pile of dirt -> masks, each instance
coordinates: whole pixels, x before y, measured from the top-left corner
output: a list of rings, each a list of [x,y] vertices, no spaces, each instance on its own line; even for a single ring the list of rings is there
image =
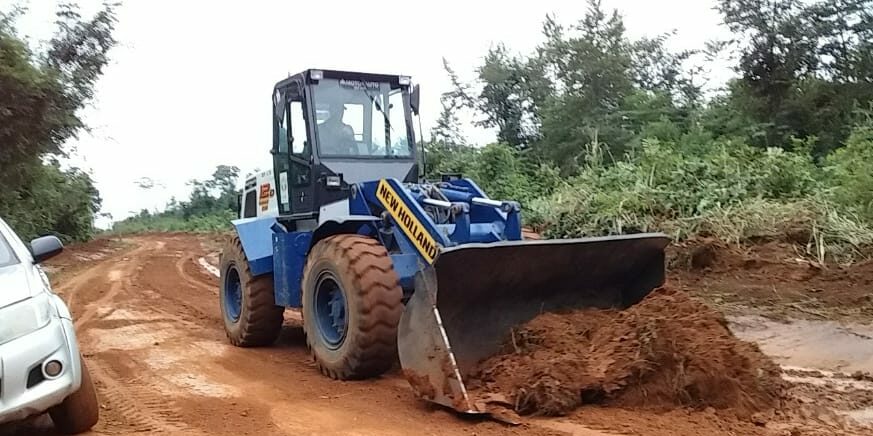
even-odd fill
[[[760,412],[778,408],[786,386],[779,368],[754,345],[738,340],[729,330],[722,315],[681,292],[663,288],[654,291],[640,303],[625,310],[580,310],[567,313],[545,313],[511,331],[501,352],[480,363],[469,379],[468,388],[481,398],[505,398],[519,414],[564,415],[583,404],[594,403],[621,407],[666,410],[684,407],[702,409],[711,408],[747,419]]]

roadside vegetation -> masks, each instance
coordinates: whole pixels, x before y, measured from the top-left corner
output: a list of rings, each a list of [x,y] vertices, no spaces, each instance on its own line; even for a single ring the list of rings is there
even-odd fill
[[[52,232],[66,240],[86,240],[94,234],[93,220],[101,205],[101,199],[88,172],[63,163],[73,148],[68,143],[86,128],[79,112],[92,100],[95,85],[108,61],[108,52],[116,43],[112,35],[116,21],[113,6],[107,6],[91,18],[80,17],[75,6],[65,4],[58,8],[55,34],[50,40],[39,43],[26,40],[16,32],[16,21],[24,11],[19,8],[0,12],[0,188],[0,214],[24,239]]]
[[[171,200],[162,211],[143,210],[138,214],[114,223],[110,232],[115,233],[174,232],[216,232],[230,229],[230,221],[237,217],[237,194],[235,186],[239,176],[239,169],[233,166],[219,165],[208,180],[190,180],[191,193],[188,199],[183,201]],[[153,190],[152,186],[141,184],[140,188]]]
[[[572,26],[560,25],[550,16],[543,25],[543,42],[531,53],[515,53],[500,44],[489,51],[467,81],[445,62],[455,88],[443,95],[443,112],[428,144],[428,173],[460,172],[475,178],[492,196],[522,201],[526,222],[552,238],[662,230],[679,239],[707,236],[735,243],[778,240],[795,243],[808,255],[821,260],[850,261],[868,256],[873,245],[873,42],[872,1],[813,2],[719,0],[717,7],[736,39],[729,42],[709,41],[704,50],[674,53],[665,48],[670,35],[638,40],[628,38],[620,14],[604,10],[598,1],[590,1],[588,14]],[[497,129],[497,143],[480,148],[466,142],[459,132],[458,110],[472,113],[480,126]],[[707,91],[704,80],[710,60],[718,57],[734,59],[736,75],[723,89]]]

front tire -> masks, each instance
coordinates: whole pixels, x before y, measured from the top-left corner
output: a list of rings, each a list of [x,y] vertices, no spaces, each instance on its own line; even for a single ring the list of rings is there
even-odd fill
[[[220,263],[220,305],[227,337],[233,345],[243,347],[265,346],[273,343],[279,335],[283,321],[284,308],[275,304],[272,274],[253,277],[238,236],[234,236],[222,252]]]
[[[303,324],[308,346],[321,372],[334,379],[361,379],[377,376],[390,369],[396,359],[397,347],[397,328],[402,311],[402,291],[390,257],[385,248],[375,239],[358,235],[336,235],[318,242],[308,257],[303,276]]]
[[[82,377],[80,388],[74,393],[68,397],[60,404],[51,408],[49,414],[57,431],[65,434],[78,434],[90,430],[99,420],[99,404],[96,392],[88,369],[82,357],[80,357]]]

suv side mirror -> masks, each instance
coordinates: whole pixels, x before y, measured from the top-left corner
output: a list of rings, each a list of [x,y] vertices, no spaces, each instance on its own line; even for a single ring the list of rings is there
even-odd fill
[[[412,92],[410,95],[410,104],[412,111],[415,115],[419,115],[420,107],[420,97],[421,99],[420,90],[420,85],[416,84],[413,88]]]
[[[57,237],[49,235],[34,239],[30,243],[30,247],[32,255],[37,264],[57,255],[63,250],[63,245]]]

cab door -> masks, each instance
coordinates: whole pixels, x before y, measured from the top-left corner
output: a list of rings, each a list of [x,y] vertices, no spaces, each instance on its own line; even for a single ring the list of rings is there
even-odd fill
[[[274,145],[273,150],[274,174],[278,191],[278,202],[280,215],[294,215],[303,216],[313,214],[315,209],[314,189],[312,179],[312,163],[311,141],[308,134],[303,87],[293,84],[285,88],[276,90],[274,97]]]

